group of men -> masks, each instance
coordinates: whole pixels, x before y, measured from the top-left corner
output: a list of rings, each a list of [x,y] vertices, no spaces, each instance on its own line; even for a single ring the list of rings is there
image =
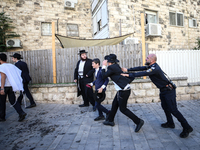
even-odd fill
[[[155,54],[150,54],[146,59],[145,66],[140,67],[128,68],[121,68],[118,63],[119,61],[115,54],[111,54],[104,57],[104,61],[102,63],[102,67],[100,67],[100,60],[96,58],[92,60],[87,57],[87,53],[84,49],[79,51],[80,59],[76,66],[74,73],[74,80],[77,84],[77,96],[82,95],[83,100],[83,104],[79,105],[79,107],[88,107],[90,103],[93,107],[94,112],[97,108],[99,115],[93,121],[105,120],[103,123],[104,125],[115,126],[114,119],[118,109],[119,108],[121,112],[132,120],[136,125],[135,132],[137,132],[141,129],[144,124],[144,121],[127,108],[127,103],[131,92],[131,88],[130,83],[136,78],[134,77],[148,76],[160,91],[160,95],[161,105],[163,109],[166,116],[167,122],[160,125],[165,128],[175,128],[175,125],[172,116],[176,117],[181,124],[184,130],[180,134],[180,138],[186,138],[193,130],[193,129],[177,108],[176,99],[176,86],[166,78],[165,74],[156,62],[157,58]],[[16,53],[11,56],[14,63],[16,64],[14,65],[7,63],[7,55],[1,52],[0,57],[0,82],[1,86],[0,95],[0,121],[6,121],[5,117],[6,115],[6,97],[8,96],[9,101],[19,115],[19,121],[23,121],[27,114],[22,110],[21,105],[24,93],[30,99],[30,105],[25,108],[31,108],[36,106],[32,96],[28,88],[28,85],[31,80],[29,75],[29,71],[26,63],[20,60],[22,59],[20,54]],[[113,100],[111,110],[106,109],[101,103],[103,102],[106,96],[106,88],[109,81],[108,77],[113,81],[115,88],[117,92]],[[92,85],[95,85],[95,91],[93,92]],[[20,95],[17,99],[16,95],[17,91]],[[93,80],[95,75],[95,82]],[[133,72],[134,71],[141,71],[139,72]],[[106,117],[102,114],[105,113]]]
[[[11,54],[12,60],[15,64],[15,65],[8,63],[7,62],[7,55],[1,52],[0,57],[0,82],[1,86],[0,95],[0,122],[5,121],[6,121],[6,100],[7,96],[10,103],[14,108],[19,115],[19,117],[18,121],[20,122],[24,120],[26,115],[27,115],[23,110],[21,107],[22,103],[22,100],[25,94],[27,96],[30,102],[30,105],[26,107],[26,106],[24,107],[29,108],[36,107],[36,104],[28,88],[28,85],[31,80],[31,79],[27,65],[25,62],[21,61],[22,57],[20,54],[16,53],[12,56]]]
[[[166,77],[164,73],[156,62],[157,58],[155,54],[150,54],[146,59],[145,66],[130,68],[121,68],[118,63],[119,61],[115,54],[111,54],[104,57],[105,60],[102,63],[102,67],[100,67],[100,59],[96,58],[92,60],[87,57],[87,53],[84,49],[79,51],[80,59],[76,66],[74,73],[74,80],[77,84],[78,97],[81,94],[83,99],[83,104],[79,105],[79,107],[88,107],[90,102],[92,104],[94,112],[98,108],[99,116],[93,121],[104,120],[103,125],[115,126],[114,120],[116,113],[119,107],[121,112],[132,120],[136,125],[135,132],[137,132],[141,129],[144,124],[144,121],[127,108],[127,103],[131,92],[131,88],[130,83],[137,77],[145,76],[149,76],[150,79],[156,86],[160,91],[160,95],[161,105],[163,109],[166,116],[167,122],[160,125],[165,128],[176,128],[173,120],[172,115],[177,118],[183,128],[182,132],[180,134],[180,138],[186,138],[193,130],[193,129],[186,120],[178,109],[176,101],[176,86]],[[108,77],[113,81],[115,88],[117,92],[113,100],[111,110],[107,110],[101,103],[105,98],[106,94],[106,87],[108,83]],[[93,93],[92,85],[95,85],[95,92]],[[92,80],[95,74],[95,81]],[[103,114],[103,111],[106,115],[106,118]],[[141,71],[139,72],[133,72],[134,71]]]

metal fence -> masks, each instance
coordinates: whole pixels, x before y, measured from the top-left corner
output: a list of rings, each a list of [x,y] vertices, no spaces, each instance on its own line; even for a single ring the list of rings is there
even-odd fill
[[[66,83],[73,82],[74,70],[78,60],[80,59],[78,53],[80,49],[85,49],[88,53],[87,55],[89,59],[99,58],[101,62],[104,60],[104,56],[109,54],[112,53],[116,54],[120,62],[119,61],[120,66],[128,68],[130,67],[142,65],[142,45],[140,44],[135,44],[133,45],[115,45],[111,46],[91,47],[74,48],[60,49],[56,49],[56,65],[57,83]],[[18,51],[23,57],[23,61],[25,61],[28,65],[33,84],[48,83],[53,83],[52,57],[52,50],[48,49],[50,50],[45,50],[23,51]],[[8,56],[13,54],[16,52],[6,52]],[[146,44],[146,55],[148,52],[148,44]],[[8,58],[8,62],[13,63],[10,58]]]
[[[157,63],[161,66],[162,70],[168,74],[168,76],[173,77],[188,77],[188,81],[189,83],[200,82],[200,50],[172,50],[168,51],[151,51],[148,53],[155,53],[157,56]]]

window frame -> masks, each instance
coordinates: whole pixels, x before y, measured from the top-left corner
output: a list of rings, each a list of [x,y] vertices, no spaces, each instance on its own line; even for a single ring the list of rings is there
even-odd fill
[[[71,23],[67,23],[66,25],[66,35],[70,37],[79,37],[79,25],[77,24]],[[77,36],[73,36],[68,34],[69,32],[67,29],[68,29],[68,25],[77,25],[78,35]]]
[[[184,13],[181,12],[169,11],[169,22],[170,26],[179,27],[184,27]],[[170,13],[174,13],[175,15],[175,20],[176,24],[175,25],[171,24]],[[177,15],[180,14],[182,15],[183,23],[183,25],[178,25],[178,20],[176,19],[178,19]]]
[[[155,13],[156,19],[155,17],[156,21],[155,24],[159,24],[159,16],[158,11],[154,10],[145,9],[144,13],[145,11],[145,24],[147,25],[149,23],[150,23],[147,19],[148,23],[146,24],[146,18],[147,20],[146,15],[146,14],[149,15],[147,14],[154,15]],[[153,22],[151,22],[151,23],[152,23]]]
[[[197,19],[193,18],[189,18],[188,23],[190,28],[197,28]],[[193,21],[195,21],[196,26],[193,26]],[[190,19],[192,22],[192,27],[190,24]]]
[[[52,36],[52,23],[50,22],[41,22],[41,36]],[[51,26],[51,30],[50,30],[49,34],[44,34],[43,31],[43,24],[49,24]]]

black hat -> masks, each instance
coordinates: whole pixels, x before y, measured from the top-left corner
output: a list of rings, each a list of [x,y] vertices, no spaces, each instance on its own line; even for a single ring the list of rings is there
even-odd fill
[[[79,50],[79,53],[77,53],[81,55],[83,53],[89,53],[84,50]]]
[[[17,60],[22,59],[24,58],[18,53],[13,53],[15,54],[9,56],[19,59]]]
[[[104,60],[108,60],[109,59],[109,55],[106,55],[104,58]]]
[[[110,54],[108,57],[107,62],[114,63],[116,63],[120,61],[118,60],[116,55],[114,54]]]
[[[99,93],[97,92],[99,91],[95,91],[94,96],[95,96],[94,99],[99,103],[100,103],[104,100],[106,96],[105,92]]]

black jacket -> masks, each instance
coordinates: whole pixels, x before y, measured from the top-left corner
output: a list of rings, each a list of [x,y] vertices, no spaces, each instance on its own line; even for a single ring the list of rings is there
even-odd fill
[[[91,59],[87,59],[84,66],[83,73],[83,78],[85,82],[85,83],[89,83],[93,82],[94,77],[93,73],[95,72],[95,69],[93,69],[92,64],[92,60]],[[80,61],[81,60],[79,60],[76,66],[74,73],[74,81],[76,79],[77,81],[78,77],[78,72]],[[88,77],[85,76],[88,75]]]
[[[29,74],[29,70],[27,64],[24,62],[20,60],[16,63],[15,64],[16,68],[17,67],[22,71],[21,76],[23,80],[23,83],[27,83],[31,81],[31,78]]]
[[[108,67],[106,72],[105,69],[102,69],[102,76],[104,79],[108,77],[112,78],[110,79],[112,80],[122,89],[124,89],[126,85],[130,83],[134,78],[132,79],[127,78],[121,75],[122,72],[123,74],[123,72],[118,64],[113,64],[109,66]]]

